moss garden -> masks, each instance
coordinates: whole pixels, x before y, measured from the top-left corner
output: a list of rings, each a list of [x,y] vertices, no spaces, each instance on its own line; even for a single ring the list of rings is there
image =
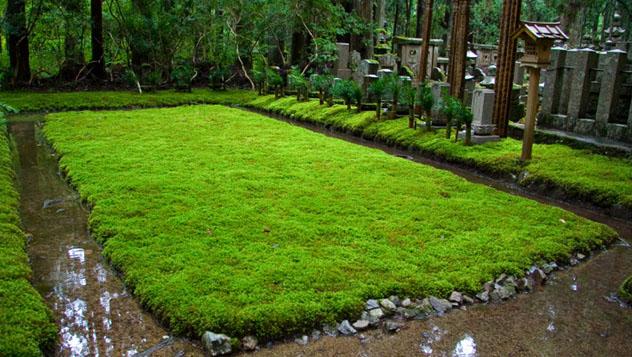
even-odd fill
[[[265,340],[303,331],[321,323],[359,314],[367,298],[401,294],[413,296],[444,296],[453,290],[476,292],[484,282],[504,272],[518,275],[537,260],[567,260],[573,251],[589,251],[617,237],[613,230],[565,211],[469,182],[450,173],[402,160],[378,151],[337,140],[259,115],[220,106],[191,106],[178,108],[112,112],[73,112],[48,115],[44,133],[61,157],[60,165],[85,200],[93,206],[89,222],[94,235],[104,246],[104,253],[140,301],[177,333],[199,337],[206,329],[238,336],[253,334]]]

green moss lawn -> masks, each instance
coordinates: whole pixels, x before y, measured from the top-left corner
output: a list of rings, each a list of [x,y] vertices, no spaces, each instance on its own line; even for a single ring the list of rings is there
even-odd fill
[[[42,355],[42,350],[47,350],[54,344],[57,333],[51,314],[40,296],[30,284],[29,280],[31,272],[25,250],[25,236],[20,227],[20,220],[18,212],[18,195],[14,187],[14,178],[12,157],[10,153],[9,144],[5,127],[0,124],[0,356],[35,356]]]
[[[477,292],[482,283],[503,272],[519,274],[539,259],[567,259],[573,250],[587,251],[615,237],[613,230],[558,209],[467,182],[453,174],[399,159],[378,151],[331,138],[256,114],[219,106],[194,106],[133,111],[57,113],[49,115],[44,133],[62,156],[60,163],[82,195],[94,207],[89,221],[96,238],[105,245],[104,253],[123,274],[125,282],[147,307],[178,333],[200,336],[205,329],[237,336],[253,333],[263,338],[286,336],[328,321],[359,314],[366,298],[392,295],[425,296],[431,294],[444,296],[454,289]]]
[[[348,112],[344,106],[338,105],[332,107],[320,106],[318,101],[298,102],[292,97],[275,100],[273,96],[262,96],[247,104],[248,106],[282,114],[301,120],[320,124],[351,132],[364,137],[402,146],[433,155],[447,161],[463,164],[493,174],[520,176],[519,183],[524,186],[534,184],[549,187],[553,190],[561,190],[566,198],[576,198],[602,207],[621,206],[632,211],[632,162],[630,158],[610,157],[585,150],[576,149],[560,144],[534,144],[534,158],[525,168],[518,159],[521,152],[521,141],[509,138],[498,142],[467,147],[460,144],[456,145],[445,138],[445,131],[441,130],[431,133],[421,130],[414,131],[407,128],[408,118],[376,122],[374,112]]]
[[[181,93],[171,90],[143,93],[142,95],[131,91],[95,91],[73,92],[0,92],[0,100],[5,103],[17,108],[22,112],[49,112],[91,109],[114,109],[133,108],[166,107],[193,104],[218,104],[231,105],[244,103],[255,98],[257,93],[250,91],[235,90],[223,91],[211,91],[207,89],[195,89],[190,93]]]

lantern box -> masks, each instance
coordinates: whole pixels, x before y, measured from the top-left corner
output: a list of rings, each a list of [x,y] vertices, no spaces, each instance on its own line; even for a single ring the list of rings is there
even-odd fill
[[[564,41],[568,40],[568,36],[563,31],[560,27],[560,23],[531,22],[523,21],[521,27],[511,36],[516,40],[524,40],[524,54],[521,60],[522,66],[529,67],[545,68],[550,64],[551,52],[550,50],[554,42],[559,40]]]

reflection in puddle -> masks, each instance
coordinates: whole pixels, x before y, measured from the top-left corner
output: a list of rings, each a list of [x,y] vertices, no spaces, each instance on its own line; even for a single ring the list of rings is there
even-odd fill
[[[142,351],[159,342],[166,331],[150,318],[144,318],[145,313],[137,302],[126,293],[122,283],[101,259],[101,248],[90,236],[88,228],[88,213],[82,205],[78,195],[72,191],[58,173],[58,162],[51,156],[47,146],[37,144],[37,131],[31,122],[11,125],[11,130],[19,152],[22,221],[26,230],[32,235],[28,247],[32,262],[34,285],[49,302],[59,326],[59,344],[54,355],[67,356],[123,356]],[[114,298],[119,303],[111,303]]]
[[[81,248],[73,248],[69,250],[68,251],[68,255],[70,259],[74,259],[79,260],[80,263],[83,264],[85,263],[85,250]]]
[[[473,357],[477,356],[476,344],[472,336],[466,334],[462,340],[458,342],[454,351],[453,354],[454,357]]]
[[[432,327],[431,332],[422,332],[422,341],[419,346],[422,353],[426,355],[431,355],[433,352],[432,344],[441,341],[442,337],[448,332],[443,330],[442,330],[436,325]]]

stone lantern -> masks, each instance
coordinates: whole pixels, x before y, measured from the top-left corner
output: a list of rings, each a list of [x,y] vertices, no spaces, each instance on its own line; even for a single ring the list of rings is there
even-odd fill
[[[529,83],[527,109],[525,121],[522,154],[521,159],[524,161],[531,160],[534,137],[536,116],[539,105],[539,92],[540,72],[542,68],[546,68],[550,65],[551,49],[555,41],[561,40],[564,41],[569,38],[560,27],[560,23],[525,22],[525,20],[513,36],[514,40],[524,40],[524,54],[521,60],[521,66],[526,67],[529,73]]]

